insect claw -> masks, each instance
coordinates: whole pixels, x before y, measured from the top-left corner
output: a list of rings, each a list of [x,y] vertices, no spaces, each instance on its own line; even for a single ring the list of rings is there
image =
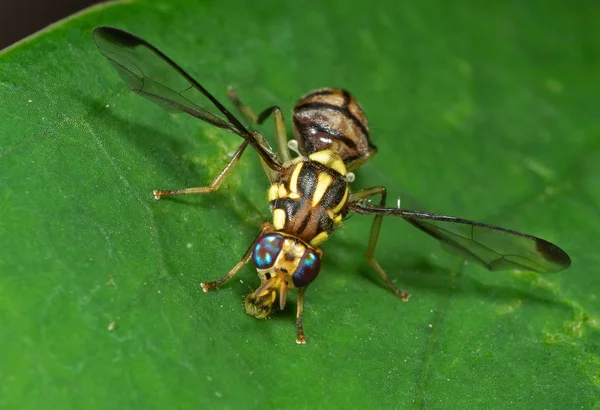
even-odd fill
[[[239,101],[237,95],[237,94],[231,85],[229,86],[228,86],[226,91],[229,98],[235,101]]]

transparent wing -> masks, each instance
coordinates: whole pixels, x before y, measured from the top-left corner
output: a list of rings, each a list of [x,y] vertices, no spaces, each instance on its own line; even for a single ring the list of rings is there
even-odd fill
[[[492,271],[501,270],[523,269],[543,273],[557,272],[568,268],[571,263],[570,257],[559,247],[543,239],[516,231],[504,228],[458,218],[431,213],[393,208],[382,208],[374,206],[364,200],[348,202],[349,209],[360,214],[394,216],[400,217],[424,232],[432,236],[471,259],[478,261]]]
[[[250,143],[258,152],[270,168],[279,171],[281,167],[280,161],[263,139],[248,131],[241,122],[201,85],[168,57],[159,50],[144,40],[123,30],[111,27],[102,26],[94,29],[93,34],[94,41],[100,52],[114,67],[130,90],[157,104],[170,112],[184,112],[211,124],[239,135]]]

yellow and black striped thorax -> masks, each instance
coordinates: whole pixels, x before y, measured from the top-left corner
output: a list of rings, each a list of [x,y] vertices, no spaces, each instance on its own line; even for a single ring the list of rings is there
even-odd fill
[[[345,207],[348,196],[348,183],[346,179],[346,169],[341,157],[329,149],[313,153],[307,157],[300,157],[292,161],[283,173],[279,174],[269,190],[268,196],[271,209],[273,213],[273,223],[275,230],[284,232],[294,236],[316,247],[326,240],[333,231],[339,227],[347,211]]]
[[[312,91],[301,98],[296,104],[293,111],[293,126],[295,138],[303,155],[307,155],[327,149],[331,150],[340,156],[348,171],[356,169],[373,156],[377,150],[370,140],[368,122],[363,110],[357,100],[347,90],[328,88],[323,88]]]

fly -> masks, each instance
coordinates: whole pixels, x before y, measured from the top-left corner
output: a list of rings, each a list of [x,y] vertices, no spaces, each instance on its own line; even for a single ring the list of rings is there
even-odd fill
[[[277,142],[277,152],[273,151],[260,132],[247,128],[199,83],[168,57],[146,41],[128,32],[113,27],[97,27],[93,33],[94,41],[103,56],[110,61],[130,90],[172,112],[183,112],[241,137],[243,141],[226,165],[209,186],[174,190],[156,190],[153,195],[157,200],[167,196],[215,192],[230,174],[249,145],[259,154],[271,184],[267,194],[273,220],[263,223],[260,232],[237,264],[223,277],[214,281],[200,283],[205,293],[231,279],[251,259],[257,270],[261,285],[245,298],[246,313],[259,318],[271,315],[277,300],[280,309],[285,308],[287,291],[298,288],[296,332],[296,343],[306,343],[303,327],[303,302],[306,289],[319,273],[323,253],[321,246],[351,212],[374,216],[366,252],[366,259],[394,294],[407,302],[411,293],[396,287],[374,257],[383,216],[396,216],[480,263],[491,271],[519,269],[543,273],[558,272],[570,266],[571,260],[563,250],[546,240],[513,230],[445,215],[386,206],[387,190],[382,185],[352,192],[349,186],[354,179],[354,171],[375,155],[378,150],[371,141],[367,119],[360,104],[346,90],[331,88],[317,89],[302,97],[294,108],[292,117],[294,138],[288,142],[283,114],[277,106],[269,107],[257,115],[240,101],[232,90],[228,94],[235,106],[255,123],[261,124],[273,115]],[[373,197],[380,199],[376,205],[370,202]],[[293,158],[289,150],[297,154]]]

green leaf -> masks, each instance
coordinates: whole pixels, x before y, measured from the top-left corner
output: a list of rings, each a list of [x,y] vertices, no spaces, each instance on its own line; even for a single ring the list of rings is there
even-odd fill
[[[4,333],[0,341],[0,406],[7,408],[508,408],[587,408],[600,406],[600,261],[597,250],[600,246],[600,130],[597,105],[600,82],[600,14],[594,2],[376,2],[206,2],[166,1],[128,1],[96,7],[54,26],[0,53],[0,322]],[[259,321],[243,313],[243,298],[259,281],[250,265],[218,290],[204,295],[198,282],[220,278],[235,265],[269,215],[266,199],[267,182],[255,153],[247,154],[217,194],[153,201],[151,190],[207,185],[242,139],[185,115],[171,115],[130,92],[90,40],[93,27],[109,24],[134,32],[166,53],[223,102],[229,85],[256,111],[277,103],[287,114],[301,94],[322,86],[346,87],[358,98],[367,113],[379,154],[356,173],[355,189],[385,184],[391,197],[413,195],[430,210],[492,223],[537,235],[560,245],[573,257],[573,267],[557,275],[491,272],[443,252],[435,241],[400,220],[385,220],[376,256],[395,282],[414,296],[404,304],[390,292],[364,259],[371,218],[355,215],[324,246],[322,273],[306,292],[304,324],[309,344],[295,345],[295,300],[269,320]],[[272,123],[260,128],[274,142]]]

